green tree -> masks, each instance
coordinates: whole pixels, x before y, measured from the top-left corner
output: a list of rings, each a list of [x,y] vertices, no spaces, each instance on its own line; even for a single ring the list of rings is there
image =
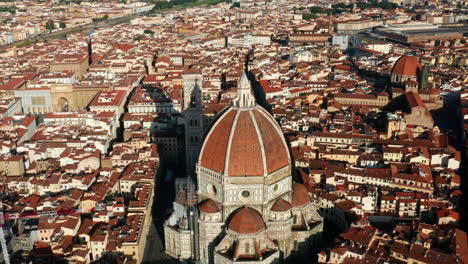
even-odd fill
[[[314,14],[303,14],[302,19],[307,20],[309,20],[316,19],[318,16]]]
[[[239,8],[240,6],[240,2],[235,2],[231,5],[230,9],[235,8]]]
[[[6,18],[8,19],[4,19],[3,22],[2,20],[3,24],[7,24],[8,22],[12,21],[12,18]]]
[[[321,13],[325,13],[325,10],[320,7],[314,6],[310,7],[309,6],[309,10],[312,11],[310,12],[314,14]]]
[[[142,38],[142,36],[136,36],[132,39],[135,41],[141,42],[140,41]]]
[[[155,33],[155,32],[149,29],[145,29],[147,30],[144,30],[144,34],[154,35]]]
[[[55,25],[53,21],[51,20],[50,20],[46,22],[45,28],[51,32],[55,29]]]
[[[17,10],[16,6],[0,6],[0,12],[9,12],[11,14],[15,14],[16,12],[16,8]]]
[[[59,27],[62,29],[66,28],[66,23],[64,22],[60,22]]]

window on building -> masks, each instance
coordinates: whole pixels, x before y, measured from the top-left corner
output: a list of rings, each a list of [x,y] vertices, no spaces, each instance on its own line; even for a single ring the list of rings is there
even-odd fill
[[[44,96],[37,96],[35,97],[31,97],[31,101],[32,105],[44,105],[46,101]]]

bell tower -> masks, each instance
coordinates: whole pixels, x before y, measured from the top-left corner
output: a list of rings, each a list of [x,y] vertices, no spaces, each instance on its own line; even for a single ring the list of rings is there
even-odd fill
[[[197,71],[191,71],[184,73],[183,78],[184,83],[183,88],[183,110],[185,125],[185,138],[186,168],[187,174],[194,177],[195,165],[197,161],[203,138],[203,130],[202,95],[201,90],[203,75]]]

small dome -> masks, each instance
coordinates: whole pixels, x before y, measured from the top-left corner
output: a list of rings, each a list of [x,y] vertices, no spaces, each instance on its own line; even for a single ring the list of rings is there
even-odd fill
[[[291,203],[293,207],[298,207],[306,205],[306,204],[311,202],[311,200],[306,187],[302,184],[297,183],[293,183]]]
[[[201,212],[208,213],[215,213],[220,212],[220,209],[217,203],[210,199],[207,199],[201,202],[200,203],[198,207]]]
[[[419,71],[421,71],[422,68],[416,56],[406,56],[406,55],[399,58],[394,65],[392,72],[394,74],[404,76],[417,76]]]
[[[292,207],[290,203],[280,198],[273,204],[272,208],[271,206],[271,211],[276,212],[283,212],[291,209],[291,207]]]
[[[265,224],[262,217],[260,213],[254,209],[247,207],[243,207],[231,213],[231,218],[229,222],[228,229],[235,232],[239,234],[254,234],[259,232],[265,229]]]

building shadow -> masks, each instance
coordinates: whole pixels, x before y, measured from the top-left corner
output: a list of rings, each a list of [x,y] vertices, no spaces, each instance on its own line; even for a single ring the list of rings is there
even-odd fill
[[[197,84],[187,95],[186,87],[177,92],[172,90],[170,95],[178,94],[177,100],[181,105],[173,105],[174,98],[169,96],[166,88],[159,85],[145,85],[141,86],[154,102],[154,111],[160,113],[154,122],[160,124],[154,126],[151,132],[152,143],[157,145],[160,159],[160,164],[156,179],[154,192],[155,194],[152,209],[153,221],[149,234],[142,263],[176,263],[180,261],[165,255],[165,245],[164,224],[174,211],[174,202],[184,205],[188,211],[196,212],[195,205],[198,202],[195,197],[186,194],[196,191],[196,176],[194,172],[194,164],[192,169],[187,168],[187,145],[195,149],[191,151],[199,152],[207,129],[219,113],[214,116],[205,114],[203,110],[201,89]],[[194,128],[203,133],[193,134]],[[197,153],[195,161],[199,159]],[[194,116],[198,117],[195,122]]]

